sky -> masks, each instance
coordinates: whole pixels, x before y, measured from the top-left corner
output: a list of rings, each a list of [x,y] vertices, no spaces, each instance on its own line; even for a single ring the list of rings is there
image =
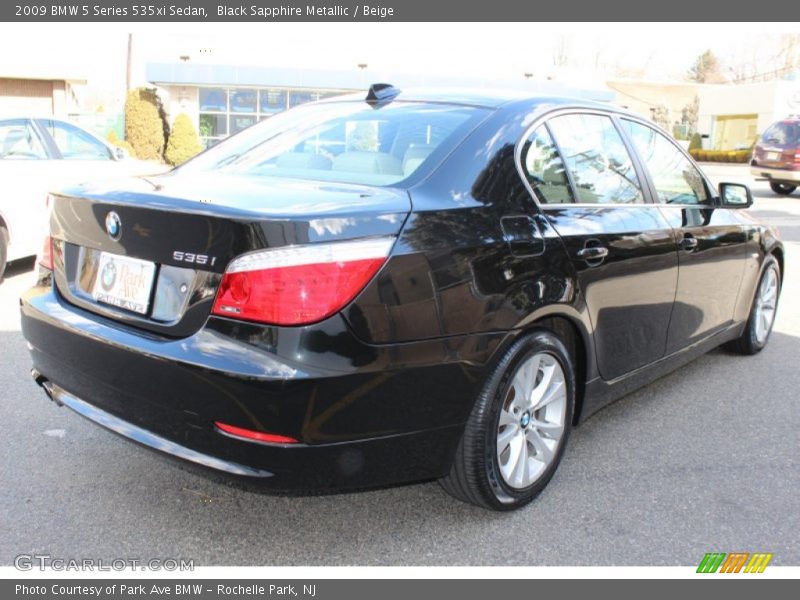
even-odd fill
[[[128,33],[133,33],[134,79],[143,79],[145,62],[171,62],[188,55],[193,62],[341,69],[358,69],[357,64],[368,64],[368,73],[398,72],[429,75],[477,73],[489,79],[518,79],[529,73],[542,80],[555,74],[554,58],[564,56],[574,79],[602,78],[604,69],[618,68],[652,80],[677,80],[683,77],[695,58],[708,48],[722,58],[757,60],[759,55],[769,55],[783,33],[798,33],[797,24],[575,23],[289,23],[255,23],[133,24],[129,23],[93,24],[0,24],[0,75],[33,69],[58,71],[89,79],[89,88],[102,95],[118,99],[124,91],[126,54]]]

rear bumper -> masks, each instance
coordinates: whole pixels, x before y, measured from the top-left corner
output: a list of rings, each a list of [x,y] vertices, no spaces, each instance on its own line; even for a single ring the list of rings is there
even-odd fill
[[[22,327],[32,355],[34,369],[48,382],[53,398],[87,418],[138,443],[216,471],[280,490],[356,489],[439,477],[447,472],[488,361],[504,336],[493,335],[379,347],[366,346],[353,337],[339,316],[312,328],[269,328],[212,318],[194,337],[172,340],[133,330],[66,303],[50,285],[38,285],[21,299]],[[300,443],[278,445],[244,441],[221,434],[213,421],[295,437]]]
[[[796,184],[800,184],[800,171],[796,171],[785,169],[777,169],[755,166],[751,166],[751,173],[755,178],[762,179],[767,179],[771,181],[782,182],[786,182]]]
[[[233,475],[261,478],[273,476],[270,472],[249,467],[201,453],[171,441],[113,415],[74,396],[48,381],[43,381],[42,386],[50,398],[59,405],[67,407],[89,420],[111,431],[151,449],[160,451],[193,463]],[[39,380],[38,375],[33,376]]]

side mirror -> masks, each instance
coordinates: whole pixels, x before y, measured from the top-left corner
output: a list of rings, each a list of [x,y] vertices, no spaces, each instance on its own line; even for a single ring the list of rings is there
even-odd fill
[[[749,187],[743,184],[733,183],[721,183],[719,186],[719,195],[722,207],[738,209],[750,207],[753,203],[753,198]]]
[[[130,156],[127,150],[121,147],[115,147],[113,151],[115,160],[121,161],[126,159]]]

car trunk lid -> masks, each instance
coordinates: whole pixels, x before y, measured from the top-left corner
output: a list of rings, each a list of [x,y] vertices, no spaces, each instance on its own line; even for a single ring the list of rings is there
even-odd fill
[[[368,186],[208,174],[185,176],[169,174],[152,178],[139,178],[112,184],[85,184],[53,195],[51,230],[54,241],[56,286],[68,301],[91,311],[132,326],[176,337],[191,335],[206,321],[224,269],[236,257],[251,251],[285,246],[398,234],[411,206],[406,191]]]

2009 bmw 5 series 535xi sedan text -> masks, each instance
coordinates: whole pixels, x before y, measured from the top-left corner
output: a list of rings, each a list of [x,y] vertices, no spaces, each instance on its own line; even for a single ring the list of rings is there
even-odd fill
[[[168,174],[113,184],[82,184],[51,195],[51,229],[41,254],[38,283],[21,299],[22,325],[33,357],[33,376],[53,400],[138,443],[241,480],[277,490],[342,490],[437,478],[452,496],[489,508],[506,511],[526,504],[544,488],[562,459],[570,428],[616,398],[722,344],[748,355],[760,351],[769,339],[781,286],[784,251],[775,231],[749,217],[750,191],[743,185],[721,184],[717,190],[677,144],[649,122],[606,105],[561,98],[400,91],[378,83],[365,96],[345,96],[292,109],[228,139]]]

